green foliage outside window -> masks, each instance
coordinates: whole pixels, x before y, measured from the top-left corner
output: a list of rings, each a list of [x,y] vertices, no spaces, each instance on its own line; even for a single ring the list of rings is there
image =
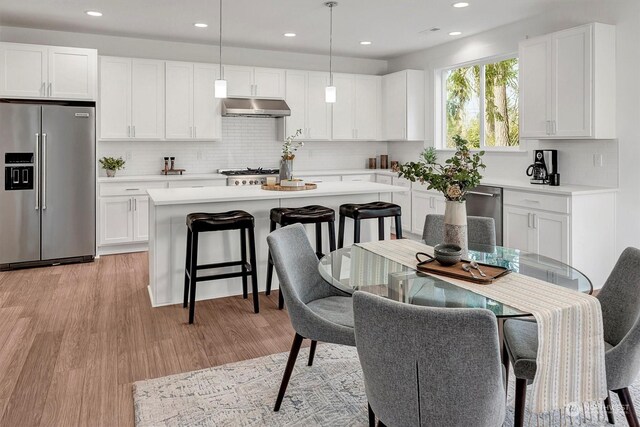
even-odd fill
[[[516,57],[498,62],[482,65],[474,65],[457,68],[445,73],[446,119],[446,148],[455,148],[454,136],[459,135],[469,142],[469,148],[492,147],[511,147],[519,145],[518,86],[518,61]],[[484,127],[484,136],[481,131],[481,123]],[[482,106],[480,99],[485,100]],[[484,86],[482,82],[484,72]]]

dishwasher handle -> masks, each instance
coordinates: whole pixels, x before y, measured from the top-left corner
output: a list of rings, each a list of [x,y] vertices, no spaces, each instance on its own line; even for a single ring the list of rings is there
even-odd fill
[[[499,195],[500,194],[495,194],[482,192],[476,191],[468,191],[467,194],[471,194],[480,196],[491,197],[498,197]]]

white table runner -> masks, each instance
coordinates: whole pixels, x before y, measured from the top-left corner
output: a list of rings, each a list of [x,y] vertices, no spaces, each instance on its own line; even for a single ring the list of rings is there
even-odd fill
[[[510,273],[490,285],[481,285],[448,277],[433,275],[442,280],[533,315],[538,323],[538,337],[537,370],[533,385],[533,392],[529,404],[533,413],[546,413],[558,410],[562,411],[573,404],[600,403],[607,395],[602,317],[599,301],[592,296],[517,273]],[[411,268],[416,268],[415,254],[420,251],[433,255],[433,248],[418,242],[406,239],[359,243],[358,246]]]

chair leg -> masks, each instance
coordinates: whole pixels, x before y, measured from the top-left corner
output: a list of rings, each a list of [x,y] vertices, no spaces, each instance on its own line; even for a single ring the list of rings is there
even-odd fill
[[[509,381],[509,375],[510,361],[508,353],[508,349],[507,351],[506,346],[503,342],[502,355],[502,362],[505,368],[505,395],[508,395]]]
[[[282,288],[280,288],[279,293],[278,309],[281,310],[284,308],[284,299],[282,291]]]
[[[340,214],[339,218],[338,239],[338,248],[343,248],[344,244],[345,223],[345,216]]]
[[[634,407],[632,398],[627,387],[619,390],[614,390],[618,395],[624,410],[628,425],[631,427],[638,427],[639,425],[637,415]]]
[[[608,421],[611,424],[615,424],[615,420],[614,413],[612,408],[610,396],[609,391],[604,402],[606,412]]]
[[[322,233],[322,224],[320,223],[316,223],[315,226],[315,230],[316,250],[316,254],[319,259],[323,257],[324,256],[323,252]]]
[[[379,219],[378,217],[378,236],[379,240],[384,240],[384,217],[380,217]]]
[[[315,354],[317,343],[316,339],[311,341],[310,351],[309,355],[308,366],[312,366],[313,364]]]
[[[189,324],[193,324],[195,315],[196,293],[196,289],[198,248],[198,233],[194,232],[192,235],[192,247],[191,251],[190,276],[190,291],[189,318]]]
[[[188,227],[187,232],[186,259],[185,264],[185,272],[184,289],[183,308],[186,308],[188,306],[189,288],[190,280],[189,278],[190,272],[191,254],[191,250],[192,232]]]
[[[271,291],[273,271],[273,262],[270,251],[268,253],[267,271],[266,288],[265,293],[266,295],[270,295]],[[270,232],[271,232],[275,231],[276,227],[276,223],[274,221],[270,221]]]
[[[247,276],[247,258],[246,235],[246,229],[242,228],[238,231],[240,232],[241,247],[241,251],[242,271],[244,274],[242,277],[243,295],[243,299],[247,299],[248,295]]]
[[[395,216],[395,223],[396,239],[402,239],[402,229],[401,216]]]
[[[368,403],[368,413],[369,427],[375,427],[375,415],[370,405]]]
[[[336,249],[336,245],[335,226],[334,221],[331,221],[326,224],[328,224],[329,240],[329,245],[330,251],[335,251]]]
[[[300,335],[296,333],[294,338],[290,352],[277,398],[274,409],[274,413],[275,412],[279,411],[289,381],[301,346],[302,342],[304,338]]]
[[[354,223],[354,243],[359,243],[360,241],[360,228],[361,230],[360,224],[361,226],[360,220],[355,220]]]
[[[259,313],[259,296],[258,292],[257,271],[256,246],[255,248],[255,231],[253,227],[248,230],[249,238],[250,264],[251,270],[252,292],[254,309],[254,313]]]
[[[516,383],[515,390],[516,394],[515,399],[515,406],[514,427],[523,427],[524,423],[524,416],[526,397],[527,379],[516,378]]]

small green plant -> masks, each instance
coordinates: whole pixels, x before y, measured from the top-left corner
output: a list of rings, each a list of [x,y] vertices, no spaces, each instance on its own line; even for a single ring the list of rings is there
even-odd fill
[[[466,140],[457,135],[453,137],[456,148],[454,156],[446,160],[444,165],[437,163],[437,153],[433,147],[428,148],[423,151],[418,162],[411,162],[400,165],[397,171],[400,177],[404,177],[413,182],[417,181],[428,184],[428,189],[434,189],[442,192],[447,200],[460,202],[464,201],[468,191],[479,185],[482,178],[479,170],[486,168],[481,158],[486,153],[482,151],[471,154]]]
[[[282,154],[282,158],[285,160],[293,160],[295,157],[295,151],[304,146],[304,142],[298,141],[294,143],[294,139],[302,134],[302,129],[297,129],[295,134],[287,137],[283,145]]]
[[[111,157],[102,157],[99,161],[103,169],[116,171],[124,168],[125,162],[121,157],[117,158]]]

